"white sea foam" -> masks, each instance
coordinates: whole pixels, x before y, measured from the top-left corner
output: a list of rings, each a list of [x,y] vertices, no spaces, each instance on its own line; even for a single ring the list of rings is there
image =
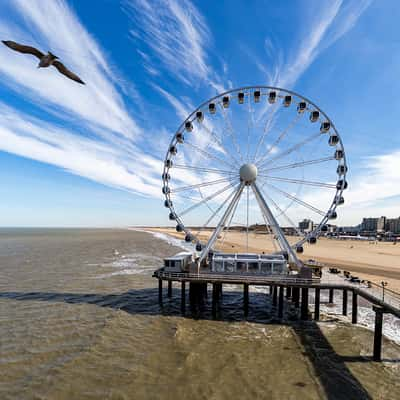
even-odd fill
[[[149,231],[144,229],[134,228],[131,229],[134,230],[148,233],[152,235],[156,238],[164,241],[171,245],[182,248],[182,249],[186,251],[193,252],[194,250],[193,245],[189,243],[186,243],[184,240],[178,239],[170,235],[160,232]]]
[[[130,254],[118,255],[118,257],[110,262],[102,264],[103,267],[110,267],[118,270],[109,273],[98,275],[97,278],[101,279],[110,277],[118,275],[133,275],[138,274],[151,275],[154,270],[154,265],[160,264],[163,261],[159,257],[147,254],[140,253]]]

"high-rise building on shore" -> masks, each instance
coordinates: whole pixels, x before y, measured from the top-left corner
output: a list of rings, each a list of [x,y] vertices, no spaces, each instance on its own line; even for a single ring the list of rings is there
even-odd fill
[[[361,225],[361,231],[368,232],[383,232],[385,231],[386,223],[386,217],[382,216],[381,217],[373,218],[363,218]]]
[[[385,230],[387,232],[389,232],[395,234],[399,234],[400,232],[400,217],[396,218],[390,218],[386,219]]]
[[[303,232],[309,232],[313,230],[314,226],[314,224],[312,220],[308,219],[302,219],[304,220],[300,221],[298,226],[300,231]]]

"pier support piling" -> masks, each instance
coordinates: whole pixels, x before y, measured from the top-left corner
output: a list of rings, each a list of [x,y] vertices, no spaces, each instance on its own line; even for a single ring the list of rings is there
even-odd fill
[[[332,304],[334,303],[334,289],[329,289],[329,303]]]
[[[279,288],[279,294],[278,311],[278,317],[281,318],[283,317],[284,295],[284,288],[285,287],[281,286]]]
[[[299,308],[300,302],[300,291],[299,287],[293,287],[292,292],[292,301],[293,301],[296,308]]]
[[[170,279],[168,282],[168,290],[167,294],[170,299],[172,296],[172,282]]]
[[[246,282],[243,287],[243,300],[244,314],[246,318],[248,315],[249,297],[249,286]]]
[[[292,294],[292,287],[288,286],[286,289],[286,298],[289,298],[287,299],[291,298]]]
[[[348,298],[348,293],[346,289],[343,289],[342,300],[342,314],[345,316],[347,316],[347,312]]]
[[[213,283],[212,286],[212,314],[213,318],[216,318],[217,312],[218,293],[219,290],[218,285],[219,284]]]
[[[379,306],[373,306],[373,310],[375,311],[375,322],[374,335],[373,356],[373,360],[376,361],[381,361],[382,341],[382,337],[383,315],[383,307]]]
[[[314,318],[317,322],[320,318],[320,288],[316,288],[315,290],[314,313]]]
[[[159,279],[158,286],[158,296],[159,302],[161,305],[163,300],[162,297],[163,282],[162,279]]]
[[[353,324],[357,324],[358,318],[358,296],[357,292],[353,290],[352,295],[352,322]]]
[[[183,281],[181,283],[181,311],[184,312],[185,312],[186,304],[186,294],[185,287],[186,283],[187,282]]]
[[[301,290],[301,320],[308,320],[308,289],[307,287],[303,287]]]
[[[277,286],[273,286],[273,301],[272,303],[275,308],[277,305],[277,294],[278,296],[277,290]]]

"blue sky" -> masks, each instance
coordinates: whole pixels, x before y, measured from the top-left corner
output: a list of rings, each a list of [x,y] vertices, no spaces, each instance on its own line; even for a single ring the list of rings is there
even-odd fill
[[[0,35],[2,40],[13,40],[53,52],[88,84],[82,86],[59,75],[54,68],[37,69],[34,57],[13,52],[4,46],[0,46],[0,195],[0,226],[94,226],[163,225],[168,223],[167,212],[162,206],[161,179],[162,164],[170,139],[180,124],[197,105],[220,92],[245,85],[271,85],[291,89],[314,101],[334,122],[343,140],[349,164],[349,190],[345,192],[346,205],[338,211],[338,224],[357,224],[363,216],[400,216],[398,204],[400,193],[400,141],[398,133],[399,100],[400,40],[398,33],[399,8],[395,0],[375,1],[318,0],[269,2],[265,1],[218,1],[98,0],[95,8],[92,1],[30,0],[4,0],[0,17]]]

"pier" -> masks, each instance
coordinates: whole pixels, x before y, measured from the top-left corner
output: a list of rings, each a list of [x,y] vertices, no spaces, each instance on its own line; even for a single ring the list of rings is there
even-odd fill
[[[215,318],[219,309],[224,285],[240,285],[243,289],[243,312],[245,319],[249,312],[249,290],[251,286],[265,286],[270,297],[278,318],[284,318],[284,302],[288,301],[298,310],[300,319],[306,321],[312,318],[317,322],[320,318],[321,291],[327,291],[329,298],[329,303],[334,303],[334,292],[342,292],[342,316],[348,316],[348,296],[352,297],[351,316],[351,323],[356,324],[358,320],[358,301],[360,297],[370,302],[375,313],[374,340],[372,347],[372,360],[381,362],[382,344],[383,315],[387,313],[400,318],[400,294],[373,284],[354,283],[341,274],[331,273],[324,269],[321,278],[304,279],[291,276],[267,276],[239,274],[222,274],[211,272],[196,273],[192,272],[168,272],[161,268],[154,272],[153,277],[158,278],[159,290],[159,303],[163,302],[163,281],[167,281],[167,295],[171,297],[173,281],[181,285],[181,306],[184,313],[186,302],[186,284],[189,283],[189,297],[191,306],[195,307],[203,301],[207,295],[209,284],[212,291],[212,314]],[[309,300],[311,290],[314,295],[314,309],[310,313]]]

